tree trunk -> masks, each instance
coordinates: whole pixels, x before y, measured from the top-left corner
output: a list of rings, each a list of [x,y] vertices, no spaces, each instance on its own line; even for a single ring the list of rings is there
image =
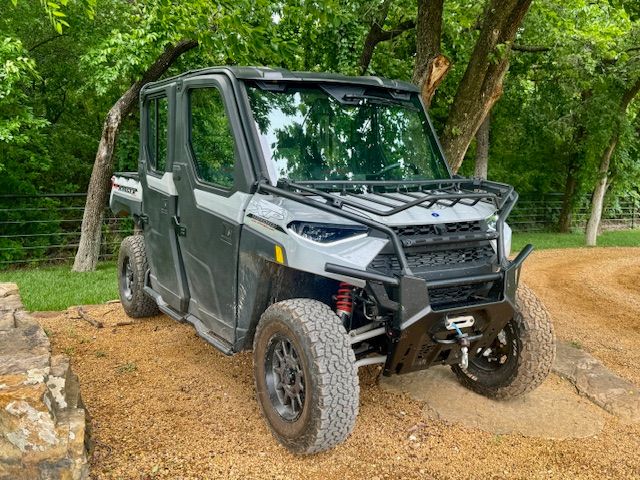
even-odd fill
[[[490,112],[480,126],[476,134],[476,148],[475,171],[474,176],[478,178],[487,179],[488,171],[488,167],[490,139]]]
[[[104,211],[109,194],[113,154],[119,127],[123,118],[134,110],[141,88],[147,83],[158,79],[182,53],[196,47],[198,43],[192,40],[184,40],[173,45],[167,46],[163,52],[143,75],[141,79],[133,84],[118,100],[110,109],[105,120],[89,184],[81,229],[81,235],[78,249],[74,260],[73,271],[82,272],[95,270],[99,258],[101,242],[101,229]]]
[[[453,171],[457,172],[461,165],[469,145],[483,120],[502,93],[503,79],[508,69],[511,46],[517,31],[529,8],[532,0],[490,0],[483,15],[481,30],[465,72],[457,90],[441,139],[444,150]]]
[[[611,159],[612,158],[619,139],[622,119],[626,114],[628,107],[635,97],[640,91],[640,78],[638,78],[634,84],[623,94],[620,104],[619,113],[614,125],[612,135],[608,145],[602,157],[598,173],[598,179],[595,187],[591,205],[591,214],[586,229],[586,242],[587,246],[595,246],[597,242],[597,237],[603,209],[604,198],[608,185],[608,175]]]
[[[572,224],[574,201],[575,194],[577,190],[577,159],[572,156],[568,166],[565,187],[559,221],[559,233],[569,233],[571,229]]]
[[[365,39],[359,63],[360,74],[364,75],[367,72],[375,50],[376,46],[381,42],[390,40],[398,36],[404,32],[415,27],[415,22],[412,20],[405,21],[397,25],[396,27],[389,30],[384,30],[383,28],[387,18],[389,9],[391,5],[391,0],[384,0],[376,13],[372,19],[370,29]]]
[[[426,107],[430,106],[435,91],[446,75],[451,66],[450,61],[441,54],[442,17],[444,0],[418,0],[418,15],[416,25],[416,60],[412,77],[412,81],[420,87],[421,95]]]
[[[587,246],[595,246],[597,242],[597,237],[603,209],[603,205],[608,183],[608,174],[611,158],[617,145],[618,139],[618,135],[614,134],[601,160],[598,175],[598,179],[594,191],[591,204],[591,212],[586,229],[586,242]]]

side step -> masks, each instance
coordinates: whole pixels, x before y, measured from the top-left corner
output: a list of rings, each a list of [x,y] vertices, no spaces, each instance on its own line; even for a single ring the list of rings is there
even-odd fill
[[[225,340],[217,336],[201,322],[198,318],[191,314],[188,314],[185,319],[194,326],[199,336],[211,344],[216,348],[226,355],[232,355],[234,352],[232,348],[232,345]]]
[[[229,356],[235,353],[231,344],[217,336],[201,322],[198,318],[191,314],[183,315],[176,311],[163,300],[162,296],[148,285],[145,284],[144,291],[155,300],[160,311],[177,321],[182,322],[189,322],[194,326],[198,335],[224,354]]]
[[[166,314],[172,318],[177,321],[182,322],[186,321],[185,317],[180,314],[168,305],[163,299],[160,294],[147,285],[145,285],[144,290],[149,296],[153,298],[161,312]]]

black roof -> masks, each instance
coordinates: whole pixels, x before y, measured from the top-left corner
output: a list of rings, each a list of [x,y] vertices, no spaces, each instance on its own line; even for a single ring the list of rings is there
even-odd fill
[[[272,82],[299,82],[344,83],[386,88],[403,91],[420,92],[416,86],[408,82],[387,79],[375,76],[349,76],[332,73],[318,72],[306,72],[290,71],[285,69],[265,67],[239,67],[221,66],[219,67],[210,67],[186,72],[180,75],[149,84],[149,87],[162,84],[170,83],[175,80],[195,77],[203,75],[218,73],[224,73],[242,80],[254,80]]]

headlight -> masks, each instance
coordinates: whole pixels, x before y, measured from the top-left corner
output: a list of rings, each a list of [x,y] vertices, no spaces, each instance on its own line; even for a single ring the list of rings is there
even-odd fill
[[[293,232],[309,240],[321,243],[331,243],[361,235],[365,235],[368,231],[368,227],[361,225],[345,225],[321,223],[298,221],[293,221],[287,226]]]
[[[496,231],[497,226],[497,222],[499,217],[497,213],[495,213],[485,219],[486,224],[489,231]]]

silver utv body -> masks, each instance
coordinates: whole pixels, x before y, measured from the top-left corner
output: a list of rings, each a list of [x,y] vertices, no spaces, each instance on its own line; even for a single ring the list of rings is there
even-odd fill
[[[475,322],[476,336],[471,338],[471,349],[489,345],[513,315],[520,266],[531,250],[530,246],[510,262],[511,232],[505,220],[518,197],[511,187],[493,182],[457,178],[397,183],[387,189],[383,182],[280,182],[264,157],[264,146],[249,126],[254,124],[246,99],[245,82],[344,84],[414,93],[415,86],[371,77],[351,78],[322,74],[304,74],[257,68],[216,68],[193,72],[147,86],[141,94],[141,119],[147,119],[150,100],[167,98],[170,135],[167,144],[167,161],[162,169],[156,168],[146,143],[148,123],[141,128],[141,154],[138,174],[115,174],[110,204],[115,213],[130,213],[143,230],[150,265],[145,288],[167,315],[193,323],[200,335],[228,355],[249,348],[259,317],[270,304],[284,299],[300,297],[315,298],[335,308],[335,293],[342,283],[357,291],[365,306],[357,324],[344,318],[360,365],[384,362],[386,373],[404,373],[442,363],[460,363],[469,348],[452,339],[454,327],[470,328]],[[186,101],[190,90],[209,87],[221,92],[235,141],[236,163],[234,184],[226,191],[199,180],[188,144],[189,109]],[[323,224],[353,232],[335,241],[318,241],[296,228],[306,223]]]

